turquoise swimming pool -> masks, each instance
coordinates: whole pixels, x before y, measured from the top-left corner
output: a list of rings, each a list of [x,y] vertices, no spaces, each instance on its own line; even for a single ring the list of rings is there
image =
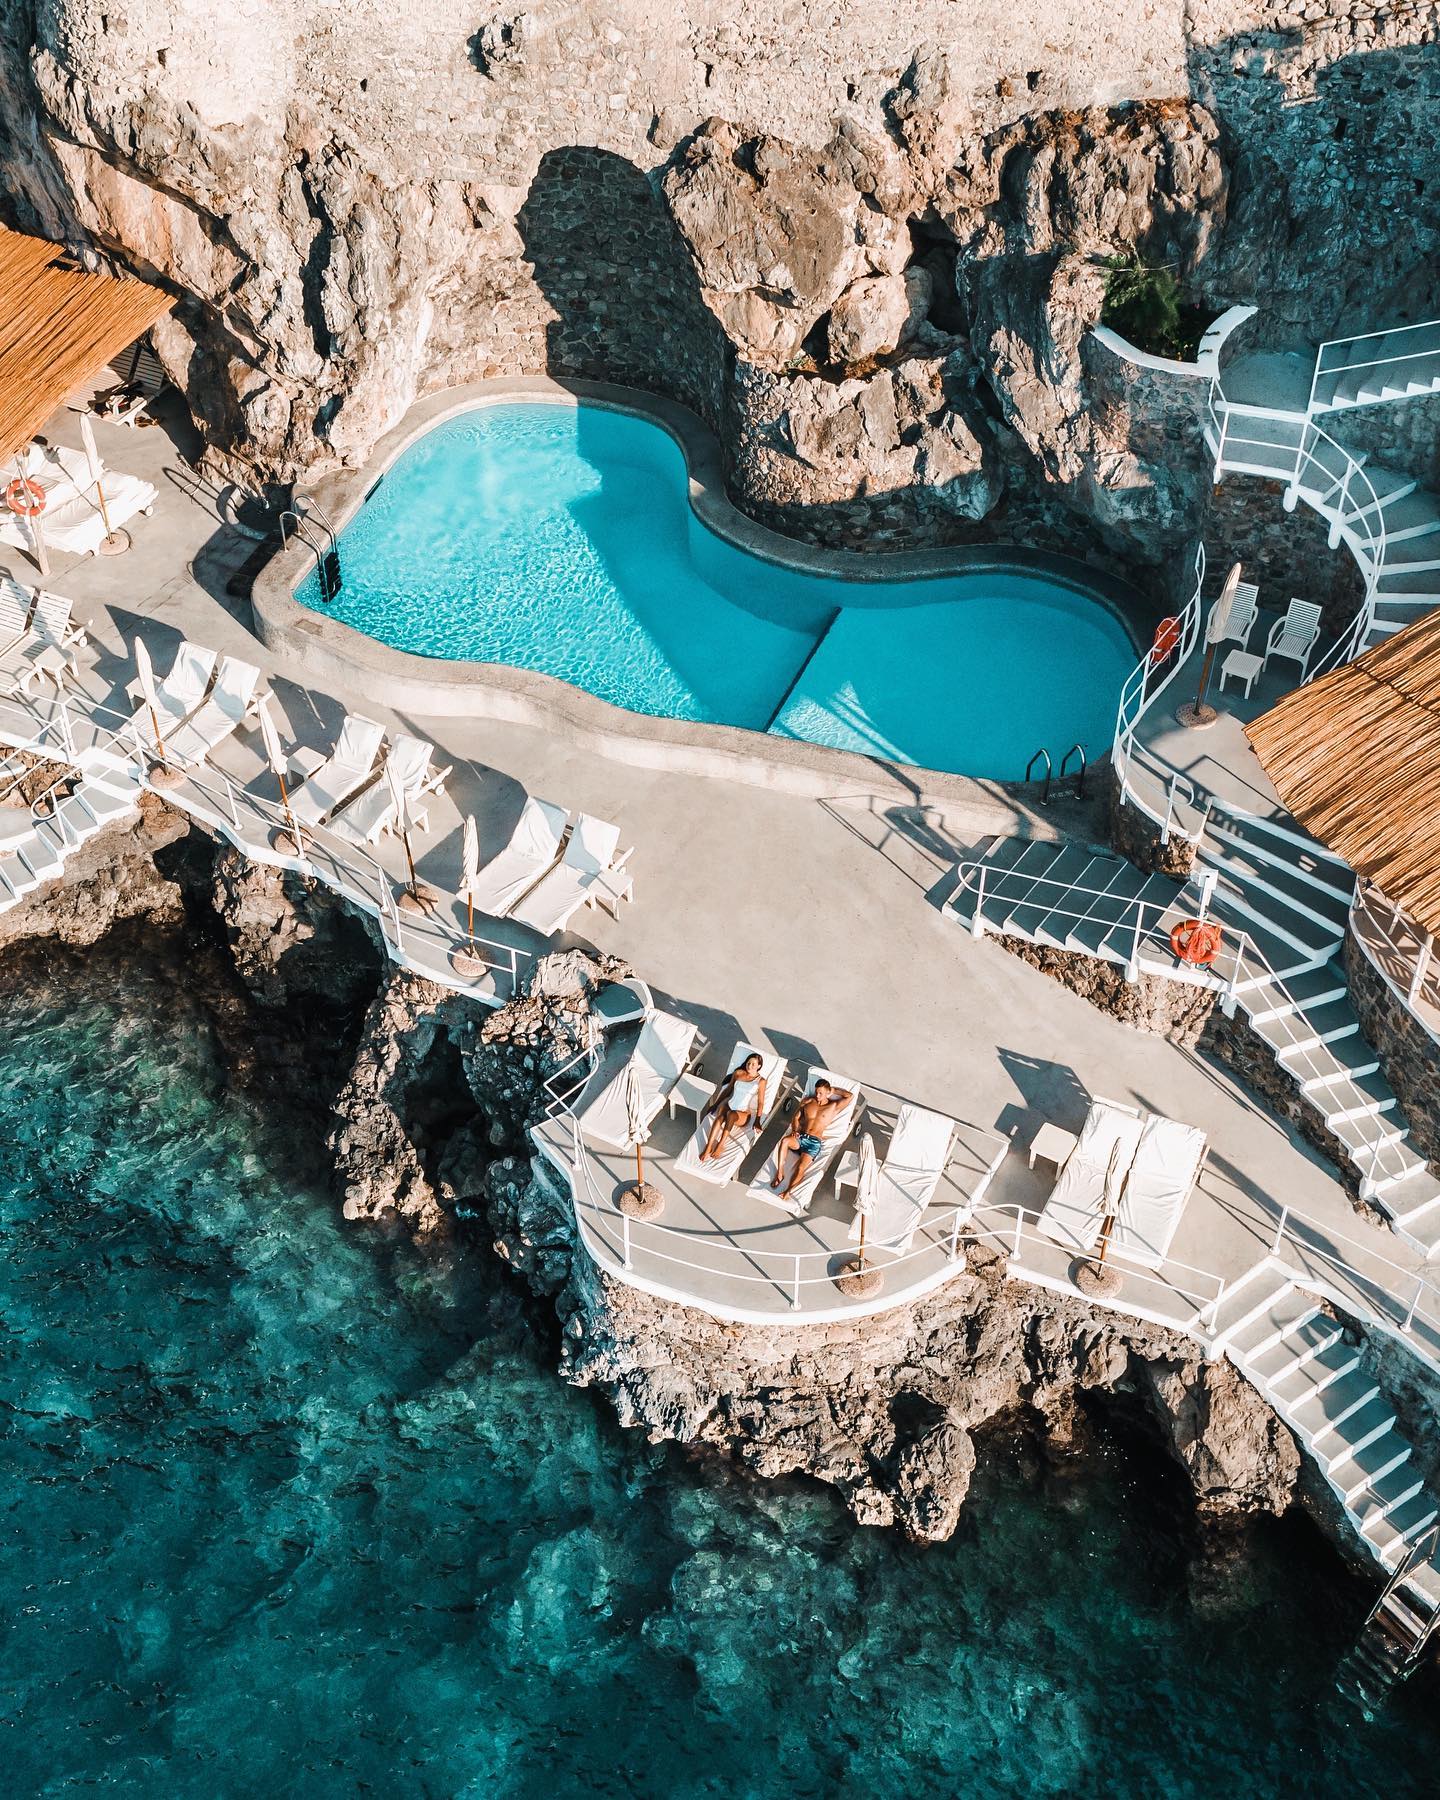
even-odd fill
[[[436,658],[506,664],[559,678],[632,712],[768,732],[939,770],[1015,781],[1042,744],[1057,758],[1076,741],[1093,757],[1110,745],[1119,690],[1137,655],[1121,622],[1098,598],[1061,580],[999,565],[948,578],[894,582],[848,581],[791,570],[739,550],[702,525],[689,504],[684,455],[663,429],[640,418],[595,406],[520,402],[480,406],[434,427],[397,459],[340,535],[343,588],[327,606],[312,572],[296,598],[395,648]]]

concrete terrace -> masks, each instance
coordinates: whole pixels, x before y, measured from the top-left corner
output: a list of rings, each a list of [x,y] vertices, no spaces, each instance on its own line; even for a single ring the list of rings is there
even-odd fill
[[[664,1004],[697,1021],[721,1058],[737,1035],[772,1046],[799,1065],[819,1061],[879,1094],[909,1099],[958,1119],[969,1152],[953,1178],[962,1197],[975,1189],[984,1146],[1012,1136],[1023,1147],[1047,1119],[1077,1130],[1095,1093],[1196,1123],[1210,1137],[1209,1161],[1173,1246],[1173,1259],[1229,1279],[1269,1250],[1282,1206],[1302,1224],[1317,1262],[1398,1323],[1425,1271],[1419,1255],[1354,1212],[1331,1167],[1219,1066],[1122,1026],[989,942],[976,942],[941,910],[955,860],[997,820],[951,818],[842,791],[821,802],[710,778],[637,768],[586,754],[541,729],[492,721],[396,716],[372,690],[317,692],[299,667],[279,665],[250,633],[247,604],[229,589],[256,546],[217,518],[215,498],[188,472],[167,432],[98,426],[101,451],[119,467],[149,477],[161,492],[153,518],[134,521],[134,549],[122,558],[55,564],[48,585],[72,597],[95,642],[81,684],[94,699],[120,692],[134,670],[127,644],[142,631],[160,667],[181,634],[262,664],[294,740],[327,746],[344,706],[429,738],[455,770],[420,859],[420,874],[448,892],[456,883],[461,816],[476,814],[484,855],[505,838],[525,791],[613,819],[634,851],[635,900],[616,919],[594,912],[577,916],[587,941],[630,960]],[[745,1199],[741,1187],[688,1193],[669,1171],[672,1204],[662,1224],[790,1257],[844,1248],[848,1213],[825,1183],[811,1220],[795,1222]],[[1045,1188],[1012,1153],[987,1200],[1038,1207]],[[227,744],[218,761],[242,781],[265,781],[252,738]],[[1416,1327],[1440,1354],[1440,1302],[1425,1286]],[[1068,1257],[1056,1249],[1037,1276],[1066,1286]],[[684,1127],[658,1126],[655,1160],[662,1166]],[[73,415],[59,414],[50,430],[61,442],[77,442]],[[36,578],[19,552],[0,557],[22,581]],[[1224,746],[1220,728],[1192,740],[1207,755]],[[398,849],[388,848],[385,867],[399,879]],[[789,1299],[777,1287],[774,1312],[789,1313]],[[503,928],[518,946],[528,935]]]

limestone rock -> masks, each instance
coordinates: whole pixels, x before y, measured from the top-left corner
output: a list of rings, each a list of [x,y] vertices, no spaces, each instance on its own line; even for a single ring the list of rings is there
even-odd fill
[[[365,1002],[375,989],[386,954],[371,921],[351,909],[325,885],[313,879],[253,863],[233,846],[222,845],[215,854],[211,902],[224,923],[237,972],[257,1003],[274,1009],[317,996],[334,1007],[349,1008]]]
[[[1215,1513],[1262,1511],[1282,1513],[1294,1496],[1300,1472],[1300,1456],[1292,1434],[1239,1372],[1224,1358],[1213,1363],[1189,1356],[1178,1362],[1160,1361],[1145,1365],[1145,1376],[1179,1459],[1189,1475],[1201,1511]]]

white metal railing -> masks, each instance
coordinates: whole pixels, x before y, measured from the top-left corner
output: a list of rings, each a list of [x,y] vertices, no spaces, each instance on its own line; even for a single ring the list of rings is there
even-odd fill
[[[1210,386],[1208,405],[1216,480],[1229,468],[1285,481],[1284,509],[1291,512],[1301,497],[1328,521],[1331,548],[1344,543],[1354,557],[1365,581],[1364,598],[1354,617],[1307,670],[1305,680],[1312,680],[1352,659],[1360,652],[1374,620],[1376,594],[1387,551],[1386,521],[1381,500],[1361,462],[1308,417],[1257,406],[1240,405],[1226,400],[1217,381]]]
[[[1375,1102],[1348,1072],[1336,1073],[1321,1060],[1326,1050],[1308,1021],[1305,1008],[1247,931],[1225,932],[1216,960],[1204,972],[1178,969],[1163,920],[1175,917],[1175,904],[1121,896],[1110,889],[987,866],[984,861],[964,861],[956,866],[956,885],[945,905],[953,910],[962,893],[975,895],[970,930],[977,939],[993,930],[1003,934],[1011,922],[993,923],[983,915],[986,898],[1003,903],[1013,897],[1014,906],[1054,920],[1062,935],[1079,926],[1101,927],[1116,944],[1111,960],[1123,964],[1130,982],[1145,973],[1217,990],[1222,1010],[1230,1017],[1239,1005],[1248,1013],[1264,1012],[1275,1057],[1330,1129],[1334,1120],[1349,1124],[1359,1142],[1346,1151],[1360,1174],[1362,1196],[1373,1197],[1380,1182],[1399,1169],[1386,1167],[1386,1154],[1395,1139],[1381,1115],[1365,1112]],[[1317,953],[1290,972],[1291,976],[1324,966],[1330,955]],[[1196,916],[1205,918],[1209,889],[1197,898]],[[1160,959],[1145,959],[1146,949],[1159,950]]]
[[[1187,1331],[1208,1348],[1217,1311],[1224,1297],[1269,1264],[1358,1318],[1399,1338],[1430,1367],[1440,1372],[1440,1283],[1427,1267],[1405,1267],[1348,1233],[1316,1225],[1286,1206],[1279,1207],[1273,1230],[1235,1274],[1169,1257],[1154,1271],[1111,1251],[1127,1291],[1100,1304]],[[815,1318],[836,1312],[835,1246],[811,1251],[765,1250],[752,1230],[741,1239],[706,1234],[702,1260],[694,1231],[628,1217],[609,1195],[572,1114],[565,1156],[577,1233],[591,1259],[617,1277],[722,1315]],[[1069,1293],[1068,1251],[1039,1230],[1040,1212],[1016,1203],[989,1199],[989,1190],[1013,1144],[997,1136],[997,1148],[971,1194],[959,1204],[939,1206],[917,1234],[923,1241],[901,1256],[876,1258],[888,1281],[876,1308],[902,1303],[946,1281],[964,1265],[966,1248],[979,1244],[1004,1254],[1010,1276]]]
[[[1199,828],[1188,828],[1180,822],[1179,809],[1182,802],[1204,814],[1193,782],[1150,751],[1137,737],[1138,724],[1177,676],[1199,640],[1203,610],[1202,592],[1206,575],[1206,552],[1203,542],[1198,545],[1194,561],[1195,580],[1192,594],[1176,620],[1179,635],[1173,651],[1158,660],[1154,648],[1149,649],[1121,687],[1112,757],[1120,786],[1120,801],[1133,805],[1161,828],[1161,843],[1168,843],[1172,834],[1196,842],[1203,831],[1203,816]],[[1147,776],[1158,784],[1164,800],[1151,803],[1140,791],[1136,775]]]
[[[1382,342],[1422,331],[1440,332],[1440,318],[1384,331],[1369,332],[1322,342],[1317,355],[1307,405],[1307,417],[1317,411],[1316,390],[1323,375],[1338,375],[1394,365],[1401,365],[1440,355],[1440,346],[1433,344],[1429,347],[1370,357],[1339,356],[1335,354],[1347,346],[1372,345],[1378,348]],[[1319,402],[1318,410],[1332,410],[1331,401]]]
[[[1351,904],[1351,927],[1356,940],[1387,984],[1432,1038],[1440,1039],[1440,951],[1433,936],[1411,922],[1404,913],[1376,888],[1366,892],[1358,882]]]
[[[149,755],[132,714],[64,693],[47,699],[7,698],[0,708],[0,728],[14,738],[17,717],[26,721],[22,749],[82,771],[103,778],[100,759],[108,759],[114,773],[125,768],[138,789],[156,792],[164,801],[217,831],[253,861],[313,877],[377,920],[390,959],[452,990],[494,1004],[514,993],[533,954],[479,931],[473,940],[459,923],[456,896],[442,896],[449,904],[406,915],[399,904],[409,882],[391,873],[372,851],[322,826],[304,825],[302,847],[292,854],[276,850],[273,839],[290,830],[291,819],[281,804],[256,793],[213,763],[181,769],[184,779],[174,787],[155,788],[149,781]],[[478,973],[457,974],[449,958],[458,949],[471,950],[482,966]]]

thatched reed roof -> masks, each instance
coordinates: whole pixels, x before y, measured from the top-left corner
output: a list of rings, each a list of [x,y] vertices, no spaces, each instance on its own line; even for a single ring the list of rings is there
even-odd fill
[[[60,404],[155,323],[174,304],[169,296],[143,282],[84,271],[74,265],[61,246],[0,227],[0,465],[26,444]]]
[[[1342,857],[1425,930],[1440,934],[1440,611],[1434,611],[1342,668],[1288,694],[1279,704],[1244,729],[1283,802],[1306,829]]]

